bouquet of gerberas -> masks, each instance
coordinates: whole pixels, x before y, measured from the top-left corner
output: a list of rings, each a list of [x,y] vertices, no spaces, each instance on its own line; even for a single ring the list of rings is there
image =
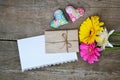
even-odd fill
[[[100,56],[100,51],[105,50],[105,47],[112,47],[114,46],[108,41],[109,36],[115,31],[113,30],[112,30],[108,33],[107,29],[105,28],[107,27],[103,27],[104,23],[105,22],[101,22],[100,23],[99,18],[98,16],[91,16],[90,18],[88,17],[80,26],[79,32],[80,48],[80,55],[83,59],[84,61],[88,61],[89,64],[91,64],[98,61],[98,57]],[[115,35],[119,36],[120,35],[116,33],[112,34]],[[110,48],[106,48],[108,49]],[[116,47],[115,49],[117,49]]]

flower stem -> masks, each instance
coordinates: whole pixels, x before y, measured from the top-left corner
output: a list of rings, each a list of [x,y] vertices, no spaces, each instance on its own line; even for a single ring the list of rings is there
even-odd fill
[[[120,50],[120,41],[116,40],[110,40],[112,39],[109,40],[110,42],[115,44],[113,48],[107,48],[104,50]],[[110,35],[112,36],[120,36],[120,32],[115,32]]]
[[[114,40],[109,40],[110,42],[116,44],[120,44],[120,41]]]
[[[112,36],[120,36],[120,32],[115,32],[110,35]]]
[[[104,50],[120,50],[120,47],[114,47],[112,48],[107,48]]]

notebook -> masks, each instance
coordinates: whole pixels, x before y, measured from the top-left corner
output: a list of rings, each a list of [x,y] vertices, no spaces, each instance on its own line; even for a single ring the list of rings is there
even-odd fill
[[[76,52],[68,53],[70,54],[66,53],[64,53],[60,54],[62,53],[54,54],[46,54],[45,51],[45,35],[40,35],[42,36],[39,36],[27,38],[17,40],[19,53],[20,60],[22,72],[26,71],[24,70],[29,70],[37,68],[39,68],[52,65],[58,64],[65,63],[78,60]]]

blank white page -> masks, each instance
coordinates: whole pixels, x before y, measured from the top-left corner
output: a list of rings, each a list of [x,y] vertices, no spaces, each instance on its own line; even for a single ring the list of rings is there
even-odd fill
[[[24,71],[30,69],[38,68],[54,64],[64,63],[73,61],[78,60],[76,52],[68,53],[64,53],[50,54],[46,54],[45,51],[45,36],[43,35],[39,36],[33,37],[30,38],[20,39],[17,41],[18,45],[19,54],[20,58],[20,60],[22,71]]]

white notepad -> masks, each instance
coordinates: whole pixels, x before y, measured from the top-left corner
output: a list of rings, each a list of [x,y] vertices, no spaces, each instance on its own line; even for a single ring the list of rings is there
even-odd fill
[[[43,35],[39,36],[29,38],[21,39],[17,41],[18,45],[20,60],[22,71],[24,71],[30,69],[40,68],[41,67],[53,65],[63,63],[69,62],[73,61],[78,60],[76,52],[68,53],[64,53],[50,54],[46,54],[45,51],[45,36]]]

